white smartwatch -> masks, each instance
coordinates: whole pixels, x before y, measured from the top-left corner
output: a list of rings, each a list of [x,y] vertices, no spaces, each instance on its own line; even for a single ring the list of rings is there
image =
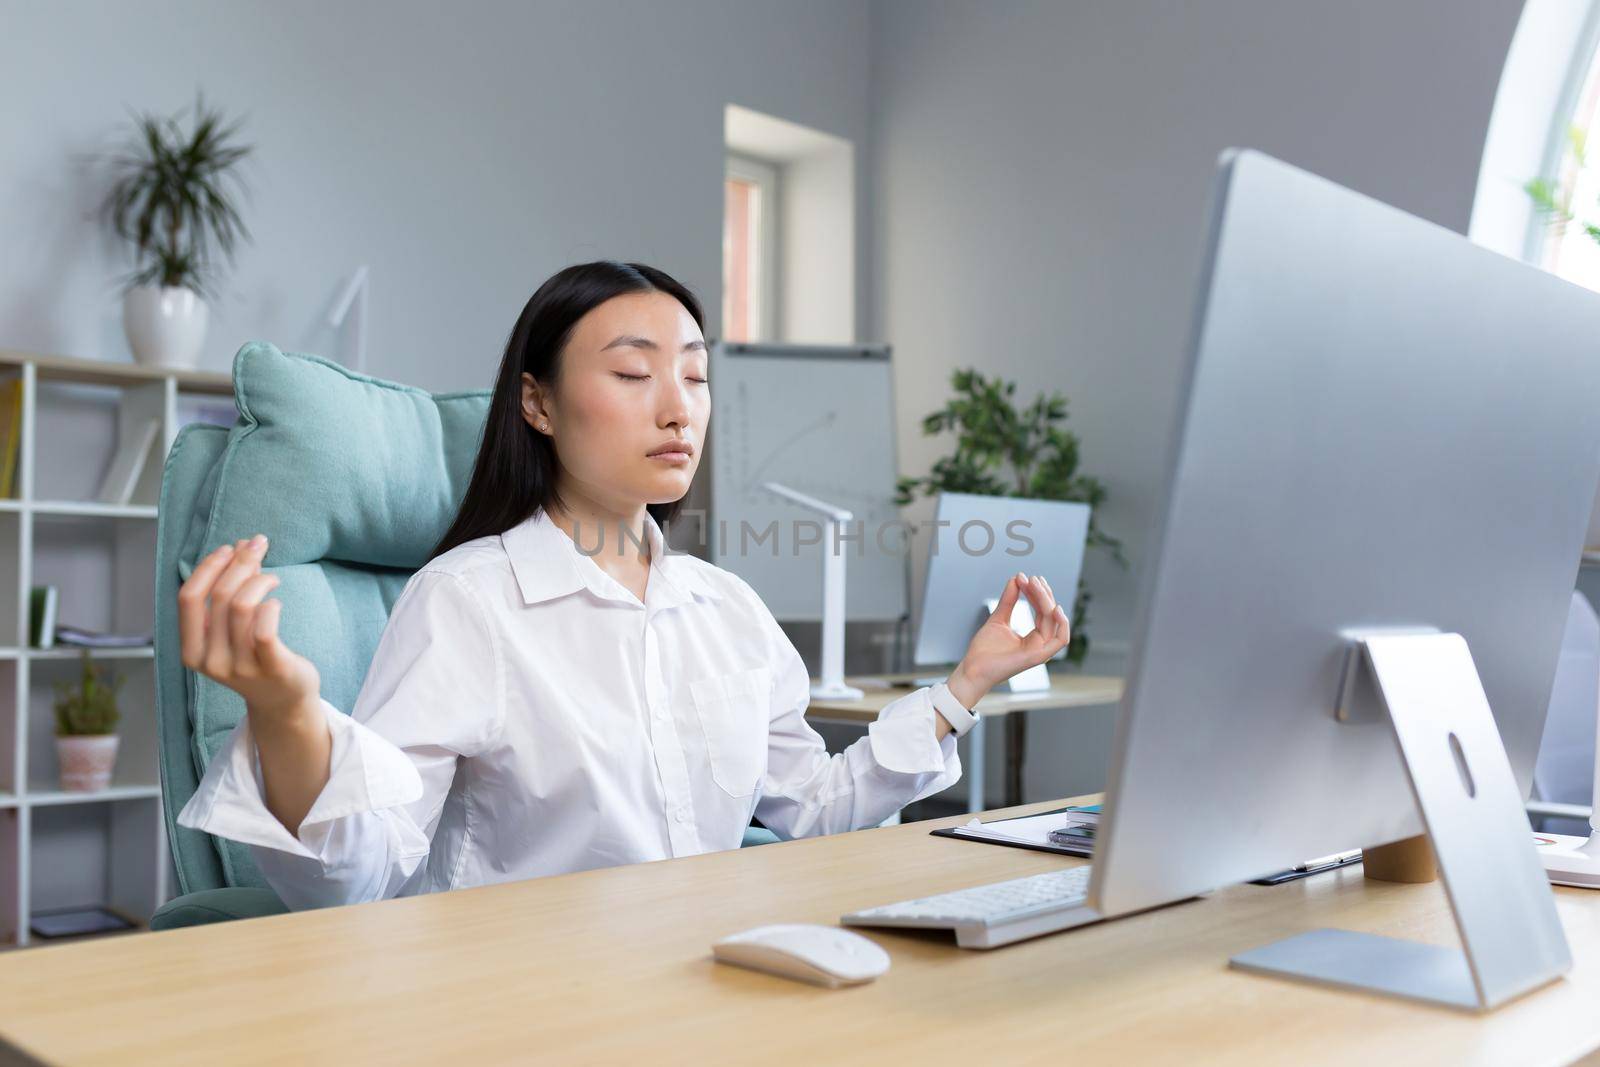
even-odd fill
[[[965,708],[950,690],[946,682],[941,681],[931,686],[931,697],[933,706],[946,720],[950,725],[954,734],[958,737],[964,736],[978,721],[978,714]]]

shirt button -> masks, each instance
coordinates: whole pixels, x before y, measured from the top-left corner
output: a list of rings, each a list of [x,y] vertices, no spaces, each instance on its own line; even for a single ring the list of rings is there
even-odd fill
[[[687,814],[685,810],[681,808],[675,810],[673,815],[674,819],[680,823],[685,822],[687,818]]]

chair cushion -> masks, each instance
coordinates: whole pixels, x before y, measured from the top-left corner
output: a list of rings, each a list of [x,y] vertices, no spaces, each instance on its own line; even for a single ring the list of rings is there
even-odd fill
[[[179,893],[222,887],[225,879],[216,844],[210,834],[177,824],[176,815],[194,794],[201,776],[195,764],[190,697],[190,673],[181,660],[177,597],[180,583],[177,562],[192,519],[197,493],[227,445],[227,429],[197,421],[181,428],[164,464],[159,503],[155,583],[155,664],[160,754],[159,762],[164,800],[162,809],[167,828]]]
[[[771,831],[766,828],[752,825],[745,829],[740,847],[752,847],[779,842],[781,839]]]
[[[218,459],[202,483],[177,563],[182,580],[214,547],[265,532],[271,541],[262,569],[281,578],[272,595],[284,603],[279,632],[286,644],[313,661],[322,677],[322,695],[348,714],[397,596],[451,522],[470,478],[492,391],[439,394],[358,374],[322,357],[281,351],[269,343],[251,342],[235,355],[233,374],[239,416]],[[246,709],[238,693],[189,671],[193,758],[199,775]],[[229,886],[264,886],[243,844],[216,838]]]
[[[211,506],[198,508],[189,547],[206,549],[265,530],[272,539],[267,566],[328,560],[416,571],[453,517],[471,474],[487,411],[490,390],[439,394],[358,374],[319,356],[283,352],[266,342],[251,342],[238,351],[232,368],[239,416],[226,451],[203,495]]]

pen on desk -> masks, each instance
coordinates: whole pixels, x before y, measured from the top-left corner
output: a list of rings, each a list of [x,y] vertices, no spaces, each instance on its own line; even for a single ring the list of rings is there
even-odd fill
[[[1304,872],[1330,866],[1334,866],[1348,862],[1360,857],[1362,853],[1362,849],[1355,849],[1309,860],[1295,865],[1290,869],[1297,872]]]

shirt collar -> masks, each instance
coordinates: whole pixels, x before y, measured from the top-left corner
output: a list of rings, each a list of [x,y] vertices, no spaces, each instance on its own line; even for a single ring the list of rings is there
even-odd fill
[[[605,599],[632,599],[625,589],[592,559],[600,532],[578,528],[583,549],[540,508],[533,515],[500,534],[524,603],[528,606],[586,589]],[[651,557],[651,573],[645,597],[650,604],[664,607],[689,601],[696,594],[715,600],[720,596],[693,561],[665,550],[664,536],[654,517],[645,513],[645,534]],[[608,529],[602,551],[614,551],[615,529]]]

